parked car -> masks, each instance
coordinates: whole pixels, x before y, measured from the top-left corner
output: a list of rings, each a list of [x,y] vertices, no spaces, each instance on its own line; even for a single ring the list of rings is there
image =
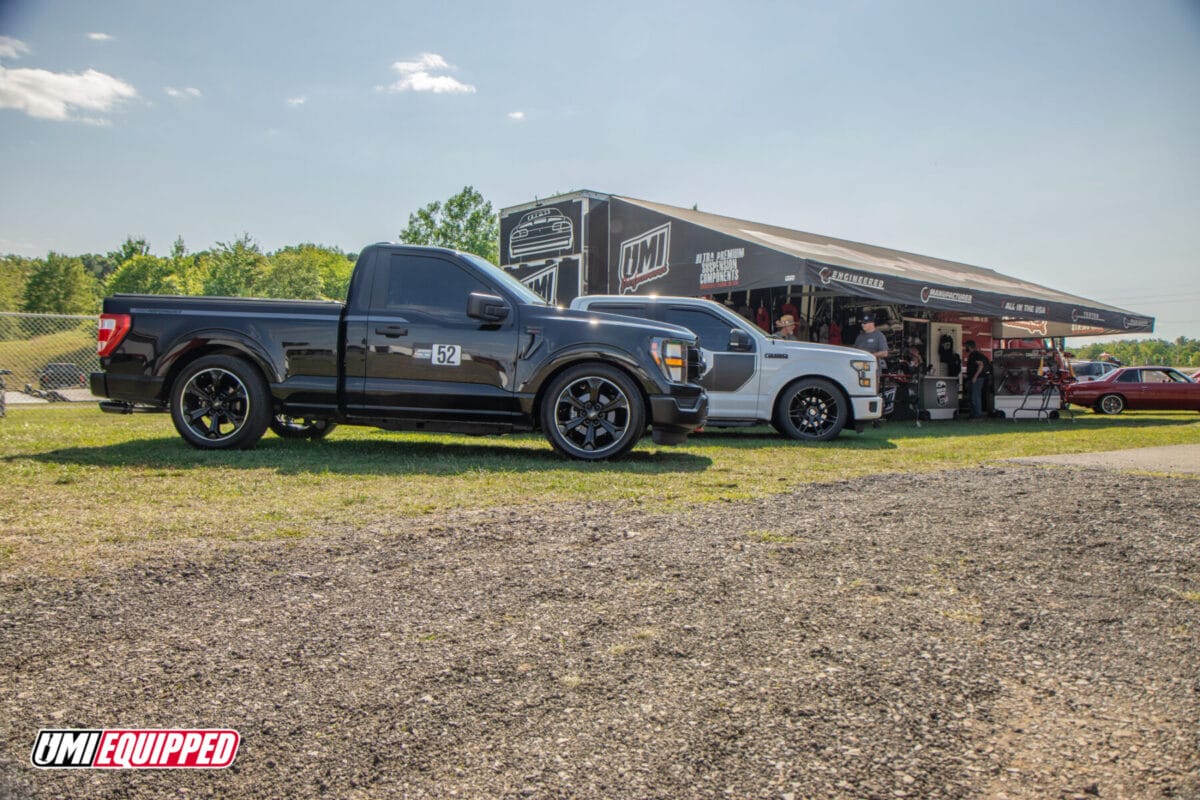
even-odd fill
[[[1067,385],[1064,390],[1065,399],[1068,403],[1092,408],[1099,413],[1118,414],[1125,410],[1185,410],[1200,411],[1200,385],[1176,369],[1168,367],[1140,366],[1119,368],[1098,380]]]
[[[508,273],[477,256],[445,249],[381,243],[364,248],[354,268],[346,302],[155,296],[119,294],[105,299],[97,335],[102,371],[91,375],[91,386],[105,412],[169,411],[181,437],[196,448],[251,448],[269,427],[282,438],[323,438],[338,424],[374,426],[386,429],[500,434],[540,429],[559,452],[580,460],[616,458],[628,452],[649,427],[656,444],[678,444],[704,422],[708,401],[699,383],[700,355],[692,332],[660,323],[613,318],[598,323],[591,314],[552,307]]]
[[[589,295],[573,300],[570,308],[602,313],[596,316],[618,314],[689,329],[697,335],[707,368],[698,381],[709,393],[708,426],[731,427],[770,423],[784,436],[797,440],[824,441],[836,438],[847,425],[860,429],[883,416],[876,356],[854,348],[789,340],[771,336],[721,304],[698,298],[630,295]]]
[[[37,375],[39,386],[42,390],[49,390],[65,388],[86,388],[88,379],[87,375],[81,367],[73,363],[57,362],[47,364]]]
[[[1117,364],[1101,361],[1070,361],[1069,364],[1077,382],[1090,382],[1102,378],[1118,368]]]

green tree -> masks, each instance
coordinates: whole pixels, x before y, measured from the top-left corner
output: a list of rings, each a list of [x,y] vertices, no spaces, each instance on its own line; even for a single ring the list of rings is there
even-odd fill
[[[184,290],[180,277],[175,274],[170,260],[147,254],[139,254],[125,261],[110,277],[106,285],[107,293],[172,294],[182,294]]]
[[[265,277],[269,270],[270,265],[258,244],[246,233],[232,243],[219,242],[208,255],[206,272],[203,283],[203,293],[207,295],[230,296],[251,296],[260,291]]]
[[[140,237],[127,236],[124,241],[118,249],[114,251],[110,251],[107,255],[108,260],[118,267],[135,256],[140,255],[149,255],[150,249],[148,241],[144,238]]]
[[[112,260],[109,256],[100,254],[88,253],[80,256],[86,272],[98,281],[104,281],[117,270],[120,264]]]
[[[307,243],[283,248],[270,254],[271,270],[265,279],[266,296],[306,299],[344,299],[353,267],[353,261],[340,249]]]
[[[41,313],[85,314],[98,312],[100,291],[97,281],[86,273],[81,259],[51,252],[44,260],[36,262],[30,273],[23,292],[23,311]]]
[[[37,260],[15,255],[0,256],[0,311],[16,312],[22,310],[24,303],[24,289]]]
[[[177,237],[173,244],[170,258],[170,269],[177,281],[179,294],[193,295],[202,293],[207,273],[207,259],[205,254],[189,254],[182,237]]]
[[[491,203],[470,185],[444,202],[432,202],[409,216],[408,225],[400,234],[400,240],[406,243],[446,247],[479,255],[496,264],[499,260],[499,222]]]

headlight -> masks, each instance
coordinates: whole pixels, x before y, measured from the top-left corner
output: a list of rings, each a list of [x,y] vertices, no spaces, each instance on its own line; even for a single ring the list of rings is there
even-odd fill
[[[676,383],[686,383],[686,346],[682,341],[665,339],[661,340],[651,340],[651,355],[669,381]]]
[[[859,386],[863,388],[871,388],[875,372],[875,366],[874,362],[866,360],[854,360],[849,363],[858,375]]]

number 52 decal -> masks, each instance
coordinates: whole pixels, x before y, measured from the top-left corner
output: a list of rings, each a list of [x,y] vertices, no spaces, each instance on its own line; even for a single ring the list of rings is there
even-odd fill
[[[432,364],[435,366],[459,366],[461,363],[461,346],[448,344],[434,344],[432,347]]]

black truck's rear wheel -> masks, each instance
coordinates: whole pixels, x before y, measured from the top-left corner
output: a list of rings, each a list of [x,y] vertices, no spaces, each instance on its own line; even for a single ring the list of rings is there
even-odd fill
[[[337,423],[328,420],[304,417],[295,417],[284,414],[274,414],[269,424],[270,429],[281,438],[290,439],[306,439],[319,440],[324,438],[337,427]]]
[[[272,417],[266,382],[257,368],[243,359],[227,355],[212,355],[198,359],[183,370],[173,384],[170,405],[172,418],[178,432],[189,444],[202,449],[252,448],[264,434]]]
[[[599,460],[622,456],[634,446],[646,428],[645,409],[641,393],[625,373],[618,369],[604,364],[590,363],[569,368],[554,379],[543,396],[541,411],[541,424],[547,438],[558,451],[572,458],[584,460]]]

